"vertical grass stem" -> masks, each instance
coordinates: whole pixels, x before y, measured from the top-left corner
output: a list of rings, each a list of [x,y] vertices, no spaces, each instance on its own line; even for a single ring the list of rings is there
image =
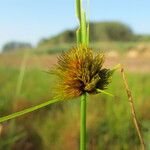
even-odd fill
[[[86,93],[82,95],[81,98],[81,102],[80,102],[81,104],[80,107],[81,105],[80,112],[81,110],[80,114],[81,114],[80,118],[81,116],[80,120],[81,118],[80,123],[80,150],[86,150]]]
[[[142,134],[140,128],[139,123],[137,118],[135,109],[132,95],[131,90],[130,91],[129,87],[125,74],[123,67],[121,65],[121,72],[124,83],[125,88],[127,93],[128,98],[131,110],[133,122],[136,130],[139,137],[139,138],[141,145],[141,150],[146,150],[143,137],[142,138]]]

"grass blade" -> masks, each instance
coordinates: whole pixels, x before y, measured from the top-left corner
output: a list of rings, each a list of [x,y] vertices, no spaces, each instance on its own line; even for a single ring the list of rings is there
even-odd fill
[[[82,0],[76,0],[76,15],[78,18],[80,22],[81,19],[81,12],[82,4]]]
[[[81,36],[82,42],[83,45],[87,45],[87,29],[86,16],[84,11],[82,9],[81,14],[81,29],[80,27],[81,31],[81,35],[83,36]]]
[[[23,57],[23,59],[21,63],[20,70],[17,82],[16,90],[15,97],[15,101],[16,99],[20,93],[21,91],[23,81],[25,74],[26,66],[28,57],[28,53],[26,51]]]
[[[76,32],[77,38],[77,42],[78,44],[82,44],[87,46],[88,41],[89,37],[87,34],[88,34],[87,29],[87,25],[85,12],[82,7],[82,0],[76,0],[76,14],[79,21],[80,26]]]
[[[76,34],[77,41],[77,45],[81,44],[81,34],[80,29],[77,29]]]
[[[6,121],[20,116],[34,111],[42,108],[47,106],[51,104],[53,104],[62,100],[54,99],[52,100],[50,100],[41,104],[28,108],[18,112],[11,114],[7,116],[1,117],[0,119],[0,123]]]
[[[87,32],[86,30],[87,34],[86,37],[87,35],[86,41],[86,45],[89,45],[89,22],[87,25]]]
[[[97,92],[102,93],[108,95],[112,97],[114,97],[114,95],[110,93],[103,90],[97,89]]]

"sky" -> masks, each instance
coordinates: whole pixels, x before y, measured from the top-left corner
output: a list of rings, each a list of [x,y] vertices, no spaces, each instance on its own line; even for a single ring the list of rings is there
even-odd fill
[[[78,24],[77,20],[75,16],[75,0],[0,0],[0,50],[4,44],[11,41],[29,42],[35,45],[43,38],[45,38],[53,36],[64,30],[69,29],[75,28]],[[132,28],[135,33],[140,34],[150,34],[150,0],[90,0],[90,17],[89,17],[91,21],[120,21],[127,24]],[[85,0],[84,1],[85,4]]]

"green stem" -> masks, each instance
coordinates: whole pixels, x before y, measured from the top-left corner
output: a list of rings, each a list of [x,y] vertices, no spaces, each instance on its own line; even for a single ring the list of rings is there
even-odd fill
[[[89,40],[89,23],[86,22],[86,14],[82,7],[82,0],[76,0],[76,12],[80,25],[76,33],[77,39],[77,44],[81,44],[85,46],[88,46]],[[81,116],[80,127],[80,150],[86,150],[86,93],[81,96],[81,103],[80,108],[81,106],[81,113],[80,111]]]
[[[62,100],[58,99],[60,100],[56,99],[52,99],[54,100],[50,100],[41,104],[31,107],[21,111],[11,114],[7,116],[1,117],[0,119],[0,123],[6,121],[20,116],[34,111],[49,105],[60,101]]]
[[[80,150],[86,150],[86,93],[82,95],[81,98],[81,107],[80,112],[81,110],[80,115],[81,113],[81,117],[80,120],[81,118],[80,125]]]

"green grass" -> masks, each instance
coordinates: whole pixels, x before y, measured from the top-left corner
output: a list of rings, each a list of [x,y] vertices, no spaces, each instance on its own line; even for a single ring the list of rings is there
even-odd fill
[[[74,100],[68,101],[53,105],[28,115],[23,116],[13,121],[9,121],[6,127],[5,136],[0,136],[0,149],[11,150],[21,149],[21,145],[23,145],[28,137],[32,137],[30,141],[38,150],[45,150],[53,148],[53,150],[61,149],[62,150],[70,149],[77,150],[79,147],[79,107],[80,100]],[[114,149],[118,150],[123,149],[127,150],[132,148],[133,150],[139,147],[139,141],[130,117],[130,111],[128,102],[121,77],[118,73],[115,73],[112,82],[107,91],[114,94],[115,98],[103,95],[104,94],[88,97],[87,116],[87,120],[88,124],[87,129],[88,139],[87,137],[89,150],[92,146],[95,150],[102,149]],[[6,115],[19,109],[20,110],[26,107],[26,108],[32,105],[39,104],[45,100],[49,100],[52,96],[52,79],[50,75],[39,69],[30,69],[26,70],[25,76],[20,94],[17,100],[14,100],[14,96],[19,69],[5,68],[0,67],[0,116]],[[149,143],[150,138],[148,135],[150,123],[149,118],[150,101],[149,89],[150,81],[149,74],[142,74],[128,73],[129,84],[132,90],[139,119],[142,123],[142,128],[147,146],[150,146]],[[4,145],[4,141],[8,141]],[[15,142],[9,142],[10,140]]]
[[[117,41],[103,41],[99,42],[94,42],[89,45],[96,50],[101,50],[105,52],[110,51],[116,51],[122,54],[123,53],[127,52],[131,49],[137,47],[137,46],[142,44],[146,45],[150,44],[147,42],[143,42],[129,41],[125,42]],[[58,44],[54,46],[50,46],[49,44],[39,47],[37,47],[35,51],[34,52],[34,53],[39,54],[45,54],[43,53],[52,54],[61,53],[63,51],[69,50],[67,49],[71,47],[74,45],[77,45],[74,43],[70,43],[72,44],[63,43],[65,44]]]
[[[119,41],[101,41],[99,42],[94,42],[90,43],[90,47],[91,47],[96,50],[104,51],[105,52],[112,51],[116,51],[121,54],[123,54],[129,51],[130,50],[135,48],[135,50],[137,50],[137,46],[142,45],[144,45],[149,47],[149,42],[130,41],[123,42]],[[38,55],[49,54],[56,54],[67,51],[67,50],[73,46],[77,46],[76,45],[75,41],[74,43],[59,43],[56,45],[45,44],[41,46],[38,46],[35,48],[28,50],[29,53]],[[24,50],[20,51],[19,50],[14,52],[9,52],[9,54],[13,54],[22,55],[20,56],[24,55]]]

